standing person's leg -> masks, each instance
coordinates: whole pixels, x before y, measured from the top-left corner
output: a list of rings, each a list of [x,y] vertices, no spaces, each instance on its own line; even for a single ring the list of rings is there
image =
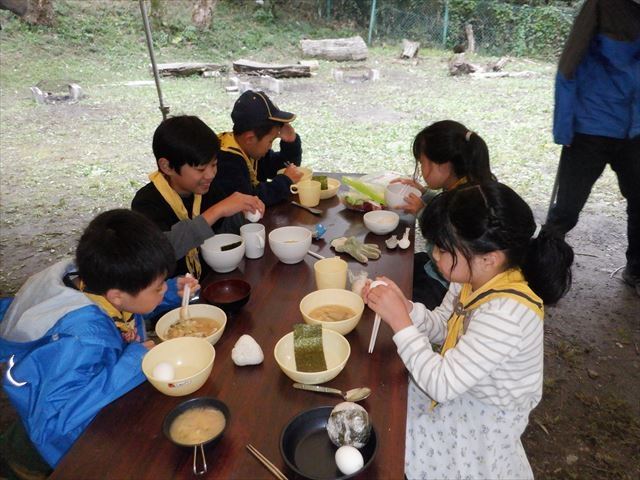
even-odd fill
[[[572,146],[563,146],[561,155],[558,176],[558,188],[556,204],[551,208],[545,224],[546,229],[564,234],[571,230],[578,222],[579,215],[589,196],[593,185],[602,173],[609,159],[609,153],[607,145],[608,138],[581,134],[575,134]]]
[[[630,139],[621,141],[617,154],[610,164],[617,175],[621,192],[627,201],[627,227],[628,245],[626,253],[627,264],[623,276],[626,282],[635,287],[640,296],[640,135]]]

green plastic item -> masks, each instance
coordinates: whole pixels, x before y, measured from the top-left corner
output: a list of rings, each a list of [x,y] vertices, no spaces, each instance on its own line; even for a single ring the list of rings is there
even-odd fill
[[[384,195],[384,191],[379,187],[369,184],[360,181],[353,178],[347,176],[343,176],[341,181],[357,191],[366,195],[379,204],[384,205],[385,203]]]

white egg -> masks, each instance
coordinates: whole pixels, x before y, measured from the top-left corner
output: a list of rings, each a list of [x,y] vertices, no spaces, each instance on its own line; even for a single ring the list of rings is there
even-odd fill
[[[350,475],[360,470],[364,464],[364,460],[359,450],[352,446],[345,445],[337,449],[335,456],[336,465],[341,472],[346,475]]]
[[[245,212],[244,215],[247,220],[253,223],[257,222],[258,221],[262,218],[261,212],[257,210],[253,212]]]
[[[174,379],[175,375],[175,371],[174,366],[167,362],[161,362],[153,369],[152,376],[157,379],[163,381],[170,381]]]

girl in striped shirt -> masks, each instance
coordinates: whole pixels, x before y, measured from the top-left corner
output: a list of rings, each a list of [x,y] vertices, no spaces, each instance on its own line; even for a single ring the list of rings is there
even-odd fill
[[[528,415],[541,399],[543,371],[543,303],[555,303],[570,287],[573,251],[562,239],[538,230],[530,208],[512,189],[498,182],[462,186],[436,197],[420,222],[424,237],[435,244],[434,255],[438,268],[451,283],[441,305],[433,310],[407,300],[391,280],[382,278],[388,285],[364,290],[367,304],[393,329],[398,352],[411,375],[408,399],[405,468],[407,477],[440,479],[459,478],[521,479],[534,477],[520,439],[528,421]],[[439,352],[434,351],[433,344],[441,345]]]

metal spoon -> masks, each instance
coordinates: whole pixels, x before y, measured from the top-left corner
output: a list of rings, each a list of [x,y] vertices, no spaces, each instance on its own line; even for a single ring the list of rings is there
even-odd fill
[[[292,201],[291,203],[310,212],[311,213],[316,215],[320,215],[324,212],[322,210],[310,207],[305,206],[295,201]]]
[[[315,385],[309,385],[297,383],[293,383],[293,387],[297,389],[312,391],[323,393],[337,394],[342,397],[345,401],[356,402],[366,399],[372,393],[370,388],[366,387],[362,387],[351,389],[343,393],[341,390],[332,388]]]

